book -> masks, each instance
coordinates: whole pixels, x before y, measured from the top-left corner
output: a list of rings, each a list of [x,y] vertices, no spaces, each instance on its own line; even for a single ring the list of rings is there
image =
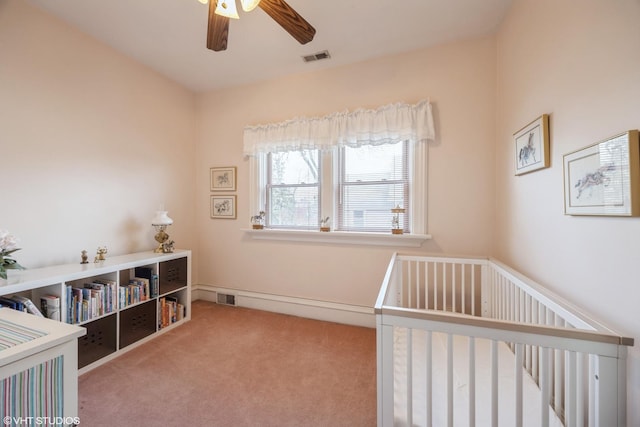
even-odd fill
[[[0,306],[7,307],[15,310],[22,311],[24,311],[18,307],[18,304],[23,305],[17,301],[10,299],[11,298],[0,297]]]
[[[105,293],[103,296],[103,305],[104,313],[110,313],[114,311],[117,307],[118,295],[118,289],[117,282],[113,280],[103,279],[96,279],[90,284],[92,288],[99,289],[103,289]]]
[[[149,283],[149,293],[147,294],[149,299],[157,297],[159,293],[158,282],[158,275],[154,273],[153,269],[149,267],[135,267],[134,272],[136,278],[140,278],[147,279]]]
[[[151,298],[150,293],[150,280],[146,278],[142,277],[136,277],[132,279],[130,283],[134,283],[140,286],[141,286],[141,300],[147,300]]]
[[[159,296],[159,282],[158,275],[156,274],[152,274],[150,288],[151,298],[155,298]]]
[[[15,295],[10,298],[13,300],[18,301],[22,303],[27,311],[28,312],[35,315],[39,317],[45,317],[42,313],[38,308],[29,298],[17,295]]]
[[[52,295],[46,295],[41,297],[41,308],[42,312],[45,316],[50,319],[60,321],[60,298],[56,296]]]

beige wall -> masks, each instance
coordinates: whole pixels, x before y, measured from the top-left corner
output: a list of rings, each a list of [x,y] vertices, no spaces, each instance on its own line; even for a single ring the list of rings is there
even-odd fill
[[[640,3],[636,0],[516,0],[496,38],[490,37],[442,46],[334,69],[195,96],[179,86],[19,0],[0,0],[0,225],[23,238],[19,261],[30,267],[77,261],[81,250],[107,244],[112,254],[150,249],[153,245],[150,217],[162,202],[177,223],[170,230],[179,247],[193,248],[200,262],[194,270],[194,283],[371,306],[392,248],[253,241],[240,230],[249,226],[248,163],[241,155],[243,126],[363,107],[371,108],[399,101],[414,102],[429,97],[435,106],[438,140],[430,145],[428,219],[433,239],[416,253],[493,254],[633,337],[640,339],[640,318],[635,307],[640,298],[636,267],[640,246],[640,221],[635,218],[593,218],[563,216],[562,155],[622,131],[640,127],[638,116],[640,53]],[[519,177],[513,176],[513,132],[543,113],[551,113],[551,168]],[[209,219],[209,167],[238,166],[238,220]],[[640,400],[640,353],[633,347],[629,365],[629,403]],[[640,425],[640,409],[630,403],[629,425]]]
[[[606,323],[640,340],[638,265],[640,258],[640,218],[574,217],[563,215],[563,155],[621,132],[640,127],[638,100],[640,96],[640,3],[636,0],[524,0],[515,2],[501,28],[498,38],[498,115],[496,162],[496,253],[498,257],[596,315]],[[512,133],[543,113],[550,113],[551,145],[551,168],[518,177],[514,176]],[[633,403],[640,401],[640,353],[635,346],[630,352],[629,373],[629,425],[640,425],[640,409]]]
[[[429,231],[434,236],[420,251],[487,255],[491,250],[494,199],[495,79],[495,39],[483,38],[319,72],[270,81],[249,86],[204,94],[199,97],[198,117],[197,180],[197,228],[200,235],[198,250],[201,254],[200,283],[225,287],[369,306],[373,304],[383,274],[394,248],[255,241],[247,237],[240,229],[250,227],[249,196],[249,164],[242,156],[242,133],[244,125],[277,122],[300,116],[317,116],[359,107],[372,108],[400,101],[412,103],[428,97],[434,103],[438,138],[430,147],[428,215]],[[213,166],[238,166],[238,219],[234,221],[209,219],[209,168]]]
[[[86,249],[92,258],[98,246],[106,245],[111,255],[151,249],[155,245],[150,221],[155,211],[163,202],[177,224],[169,231],[179,247],[195,247],[193,227],[195,135],[195,96],[183,88],[20,0],[0,0],[0,188],[0,228],[6,228],[21,238],[22,251],[15,253],[20,262],[30,268],[61,263],[79,262],[81,250]]]

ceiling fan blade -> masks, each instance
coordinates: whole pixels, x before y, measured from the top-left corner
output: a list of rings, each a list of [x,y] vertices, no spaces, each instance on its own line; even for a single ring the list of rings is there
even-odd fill
[[[221,51],[226,50],[229,31],[229,18],[215,14],[217,4],[217,0],[211,0],[209,4],[208,29],[207,34],[207,48],[216,51]]]
[[[258,5],[262,9],[300,43],[305,44],[313,40],[316,30],[301,16],[283,0],[261,0]]]

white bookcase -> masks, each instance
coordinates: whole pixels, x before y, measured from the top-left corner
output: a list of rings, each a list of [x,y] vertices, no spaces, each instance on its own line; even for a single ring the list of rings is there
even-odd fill
[[[7,284],[0,286],[0,296],[20,295],[29,298],[39,309],[42,296],[52,295],[60,298],[60,322],[76,324],[86,328],[86,335],[78,339],[78,366],[81,374],[151,339],[161,333],[180,325],[191,318],[191,252],[187,250],[177,250],[172,253],[155,253],[151,251],[111,257],[98,263],[62,265],[21,271],[10,271]],[[102,280],[116,283],[118,288],[128,287],[129,281],[137,276],[137,267],[157,277],[158,295],[150,295],[145,299],[125,306],[120,300],[120,292],[116,292],[111,311],[81,322],[74,322],[66,288],[83,288],[88,284]],[[184,315],[172,322],[162,315],[164,301],[184,307]]]

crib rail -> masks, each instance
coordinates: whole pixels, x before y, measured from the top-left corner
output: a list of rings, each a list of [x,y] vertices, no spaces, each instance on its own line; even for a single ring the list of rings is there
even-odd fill
[[[378,325],[378,391],[379,425],[394,425],[398,418],[394,412],[393,386],[394,382],[394,342],[400,329],[406,338],[406,354],[411,355],[413,331],[428,331],[428,342],[433,332],[446,334],[447,409],[447,425],[454,426],[453,341],[463,337],[468,343],[468,399],[468,426],[475,426],[477,416],[475,384],[476,373],[476,340],[490,340],[491,389],[491,425],[498,425],[500,405],[498,394],[498,345],[507,345],[515,358],[514,379],[515,405],[513,419],[505,425],[523,426],[523,375],[528,376],[538,388],[541,400],[540,421],[543,426],[553,425],[555,419],[565,426],[624,426],[626,418],[626,392],[625,388],[626,346],[633,345],[633,340],[619,335],[536,283],[495,260],[466,258],[419,257],[394,254],[386,273],[375,307]],[[422,361],[407,359],[406,392],[410,396],[412,391],[412,368],[426,362],[427,395],[432,395],[432,354],[429,345]],[[413,419],[414,403],[409,397],[402,415],[407,425],[417,425]],[[433,402],[428,398],[423,405],[427,415],[423,425],[432,425]]]

